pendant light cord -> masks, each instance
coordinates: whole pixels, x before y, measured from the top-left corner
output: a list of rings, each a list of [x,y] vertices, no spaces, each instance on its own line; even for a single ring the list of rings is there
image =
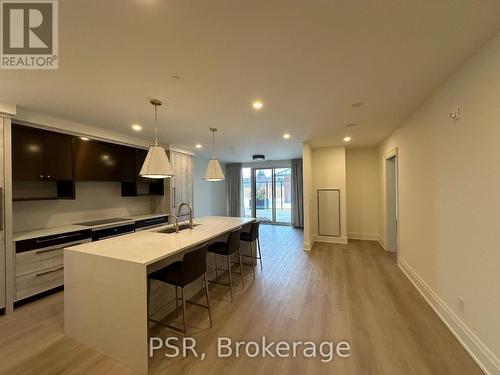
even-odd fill
[[[215,130],[212,130],[212,147],[213,145],[212,150],[212,159],[215,159]]]
[[[158,116],[157,109],[158,105],[155,104],[154,106],[155,110],[155,146],[159,145],[158,144]]]

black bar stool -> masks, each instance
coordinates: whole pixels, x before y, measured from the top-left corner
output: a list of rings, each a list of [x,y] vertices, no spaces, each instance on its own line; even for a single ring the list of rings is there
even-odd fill
[[[239,261],[241,276],[243,288],[244,288],[244,282],[242,262],[242,258],[240,248],[240,243],[241,227],[231,232],[230,233],[226,242],[217,242],[210,244],[208,248],[208,252],[215,254],[216,266],[216,280],[209,282],[225,286],[229,286],[230,290],[231,302],[233,302],[232,276],[231,269],[231,261],[230,259],[231,255],[237,251],[239,256]],[[227,270],[229,276],[229,284],[225,284],[218,282],[218,274],[217,255],[221,255],[226,256],[227,262]],[[226,271],[226,270],[222,269],[222,271]]]
[[[150,319],[149,320],[162,325],[187,335],[186,310],[186,303],[188,303],[208,309],[210,328],[212,324],[206,268],[206,257],[208,244],[204,244],[184,254],[182,261],[177,261],[163,268],[148,275],[148,299],[151,280],[156,280],[175,286],[176,299],[176,314],[178,311],[178,301],[182,300],[183,320],[183,330],[173,326],[165,324],[161,322]],[[202,277],[202,287],[205,291],[207,306],[200,304],[185,300],[184,287]],[[178,298],[178,286],[181,290],[181,299]]]
[[[261,272],[262,270],[262,259],[260,246],[259,233],[260,220],[257,220],[252,223],[250,228],[250,232],[242,232],[240,239],[245,242],[249,242],[250,246],[250,251],[251,255],[242,255],[248,257],[252,259],[252,269],[255,277],[254,260],[259,260],[260,264]],[[255,256],[253,249],[253,243],[257,240],[257,245],[255,251]]]

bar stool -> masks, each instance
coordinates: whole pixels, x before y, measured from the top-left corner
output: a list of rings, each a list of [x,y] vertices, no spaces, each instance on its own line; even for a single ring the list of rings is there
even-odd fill
[[[210,306],[206,268],[206,257],[208,246],[206,243],[184,254],[182,261],[177,261],[163,268],[148,275],[148,299],[151,280],[156,280],[175,286],[176,302],[176,314],[178,311],[178,301],[182,300],[183,322],[183,330],[173,326],[151,319],[149,320],[167,327],[185,335],[187,334],[186,310],[186,303],[188,303],[208,309],[210,327],[212,327],[211,311]],[[202,287],[205,291],[206,302],[207,306],[186,300],[185,297],[184,288],[196,280],[202,276]],[[181,291],[181,299],[178,298],[178,286]]]
[[[231,231],[226,242],[216,242],[208,246],[208,252],[215,254],[216,266],[216,281],[209,281],[209,282],[225,286],[229,286],[230,290],[231,302],[233,302],[232,276],[231,269],[231,261],[230,259],[231,255],[237,251],[239,256],[239,261],[241,276],[243,288],[244,288],[244,282],[242,262],[242,258],[240,248],[240,243],[241,227]],[[229,276],[229,284],[226,284],[218,282],[218,274],[217,255],[222,255],[226,257],[227,262],[227,271]],[[222,271],[226,271],[225,269],[221,269]]]
[[[242,255],[248,257],[252,259],[252,268],[254,275],[255,279],[255,270],[253,261],[259,259],[260,263],[261,272],[263,268],[262,265],[262,259],[260,246],[259,233],[260,220],[257,220],[252,223],[250,228],[250,232],[242,232],[240,239],[245,242],[249,242],[250,246],[250,251],[251,255]],[[253,244],[257,240],[257,245],[255,251],[255,255],[254,257]]]

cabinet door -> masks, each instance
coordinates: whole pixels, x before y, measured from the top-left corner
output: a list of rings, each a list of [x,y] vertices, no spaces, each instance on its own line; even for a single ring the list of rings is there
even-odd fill
[[[119,156],[118,161],[120,172],[120,181],[134,182],[137,180],[139,171],[138,173],[136,166],[136,149],[131,147],[123,146],[118,146],[119,150]]]
[[[177,212],[179,205],[184,202],[192,205],[193,200],[192,195],[192,156],[185,154],[175,152],[171,152],[173,163],[172,165],[175,173],[173,181],[174,192],[173,196],[172,205]]]
[[[44,136],[44,175],[47,180],[73,180],[73,163],[72,140],[72,136],[50,132],[46,132]]]
[[[17,125],[12,127],[12,168],[13,180],[25,180],[29,181],[42,180],[44,177],[43,165],[44,167],[44,135],[42,131],[21,126]]]
[[[171,177],[169,182],[170,188],[170,205],[173,213],[177,213],[178,204],[180,203],[179,198],[179,188],[178,183],[180,170],[179,172],[179,164],[180,162],[179,157],[179,153],[170,151],[169,154],[170,162],[174,173],[174,177]]]
[[[148,152],[148,150],[138,149],[136,149],[136,177],[138,182],[148,182],[151,180],[147,178],[140,177],[139,173],[142,168],[144,162]]]
[[[87,141],[76,139],[76,181],[120,181],[121,177],[119,164],[120,158],[120,146],[108,143],[91,140]]]

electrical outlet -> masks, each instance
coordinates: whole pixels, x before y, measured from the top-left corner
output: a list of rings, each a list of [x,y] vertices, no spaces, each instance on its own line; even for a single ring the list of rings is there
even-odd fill
[[[464,313],[465,307],[465,301],[463,297],[458,296],[457,299],[457,305],[459,310],[463,313]]]

